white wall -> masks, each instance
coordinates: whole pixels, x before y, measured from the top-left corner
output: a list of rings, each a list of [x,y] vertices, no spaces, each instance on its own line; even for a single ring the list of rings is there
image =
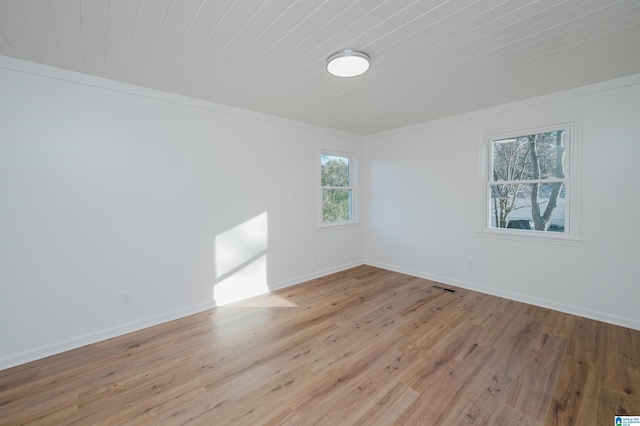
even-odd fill
[[[256,290],[286,286],[363,262],[367,263],[639,329],[640,269],[638,242],[640,235],[640,167],[640,75],[368,137],[363,144],[361,137],[34,64],[0,56],[0,369],[215,306],[214,289],[260,284]],[[578,248],[479,238],[481,137],[488,133],[576,115],[582,115],[582,238],[586,243]],[[360,157],[360,183],[366,191],[364,225],[326,231],[317,229],[317,174],[319,148],[356,152]],[[523,272],[522,258],[533,259],[539,266],[535,273]],[[131,292],[131,305],[120,304],[121,292]]]
[[[29,63],[0,56],[0,236],[0,369],[215,306],[213,287],[255,285],[274,289],[361,263],[363,234],[361,225],[333,231],[319,231],[317,220],[318,168],[320,147],[362,153],[361,137]],[[130,292],[132,304],[121,305],[121,292]]]
[[[640,188],[640,75],[600,84],[368,137],[365,143],[369,184],[365,209],[368,213],[364,262],[477,290],[634,328],[640,329]],[[483,135],[546,122],[556,122],[572,116],[582,116],[582,203],[580,211],[584,244],[578,247],[481,238],[475,231],[481,229],[481,147]],[[474,262],[476,269],[469,269],[469,262]]]

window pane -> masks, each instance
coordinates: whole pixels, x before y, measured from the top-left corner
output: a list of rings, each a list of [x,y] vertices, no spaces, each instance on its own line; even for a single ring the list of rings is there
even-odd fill
[[[565,209],[566,191],[563,183],[556,183],[552,184],[491,184],[490,221],[491,228],[504,228],[559,232],[565,232]]]
[[[323,222],[339,222],[351,220],[351,196],[352,194],[350,189],[323,189]]]
[[[349,178],[350,180],[350,175],[349,171],[350,165],[349,157],[321,154],[321,186],[344,187],[349,187],[350,185]]]
[[[492,181],[504,181],[558,178],[564,178],[565,130],[555,131],[492,141]]]

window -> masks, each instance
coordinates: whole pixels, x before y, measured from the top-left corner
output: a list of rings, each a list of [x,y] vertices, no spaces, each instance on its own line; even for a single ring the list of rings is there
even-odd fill
[[[354,222],[353,207],[354,156],[351,154],[322,151],[320,157],[321,193],[322,216],[321,225],[337,224],[349,222]]]
[[[576,225],[571,223],[570,205],[574,200],[572,196],[572,176],[577,168],[573,156],[577,156],[573,141],[575,125],[570,124],[556,126],[488,137],[485,148],[487,156],[485,224],[485,231],[514,235],[553,238],[568,238],[576,235],[570,233],[571,227]]]

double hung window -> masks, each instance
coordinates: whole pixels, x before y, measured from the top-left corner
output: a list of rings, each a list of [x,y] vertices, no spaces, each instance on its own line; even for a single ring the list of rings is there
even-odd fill
[[[485,229],[490,232],[497,232],[506,234],[544,236],[555,238],[570,238],[572,191],[572,174],[575,162],[571,156],[576,154],[572,124],[562,125],[488,137],[485,148],[487,156],[486,190],[485,195]]]
[[[354,222],[354,217],[353,206],[354,190],[353,186],[354,180],[354,155],[345,153],[322,151],[320,157],[321,205],[321,221],[322,225],[327,225]]]

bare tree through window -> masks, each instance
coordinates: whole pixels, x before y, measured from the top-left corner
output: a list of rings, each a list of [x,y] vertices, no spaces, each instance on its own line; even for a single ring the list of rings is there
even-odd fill
[[[491,157],[491,174],[489,178],[490,210],[490,227],[495,228],[505,228],[538,231],[564,232],[566,219],[565,208],[567,193],[567,179],[565,175],[565,150],[567,129],[554,129],[554,130],[500,139],[490,139]]]

